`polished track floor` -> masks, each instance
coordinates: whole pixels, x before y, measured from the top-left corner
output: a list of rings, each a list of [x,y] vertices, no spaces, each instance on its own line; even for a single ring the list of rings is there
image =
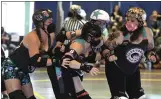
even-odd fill
[[[86,74],[84,78],[83,84],[86,89],[89,93],[91,95],[92,99],[108,99],[110,98],[110,94],[108,85],[105,77],[104,68],[101,68],[101,71],[99,75],[97,76],[91,76],[90,74]],[[55,99],[52,89],[51,84],[48,77],[46,70],[46,68],[38,68],[34,73],[30,74],[34,89],[34,93],[37,98],[38,99]],[[161,70],[141,70],[141,77],[142,85],[148,97],[147,99],[161,99]]]

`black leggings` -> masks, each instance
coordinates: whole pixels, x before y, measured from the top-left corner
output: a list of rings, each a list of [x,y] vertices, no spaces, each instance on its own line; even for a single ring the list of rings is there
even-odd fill
[[[114,63],[111,63],[107,65],[106,63],[106,70],[105,68],[106,75],[110,90],[112,98],[113,97],[119,96],[117,97],[123,96],[127,97],[125,93],[126,91],[129,97],[129,99],[136,98],[138,98],[144,94],[144,90],[141,87],[140,72],[138,67],[137,69],[133,75],[127,75],[118,68]]]
[[[60,96],[60,91],[57,79],[55,69],[56,68],[52,66],[48,66],[47,68],[47,72],[52,85],[52,88],[55,95],[56,99],[61,99]]]
[[[56,74],[56,70],[55,66],[48,66],[47,69],[48,75],[51,82],[53,91],[55,95],[55,98],[58,99],[71,99],[69,97],[65,92],[64,83],[63,82],[63,78],[61,78],[63,77],[59,78],[59,81]]]

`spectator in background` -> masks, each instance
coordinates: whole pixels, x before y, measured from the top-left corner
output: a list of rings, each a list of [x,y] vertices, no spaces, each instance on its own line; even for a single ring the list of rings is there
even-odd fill
[[[67,34],[66,32],[67,39],[71,39],[70,40],[65,40],[65,44],[68,44],[72,38],[73,39],[75,39],[76,35],[78,34],[80,37],[81,33],[80,31],[86,22],[85,17],[86,19],[86,12],[82,9],[80,5],[74,5],[76,4],[72,5],[71,5],[69,10],[67,18],[65,18],[64,24],[63,26],[64,30],[68,32]]]
[[[161,50],[161,29],[160,27],[160,31],[155,41],[155,50],[157,51]]]
[[[7,33],[3,27],[1,27],[1,43],[5,51],[5,49],[8,49],[10,43],[11,37],[11,35]]]
[[[122,14],[120,10],[120,9],[119,5],[115,5],[115,8],[114,6],[113,11],[111,15],[111,19],[112,25],[111,23],[112,26],[110,27],[115,28],[119,28],[120,25],[121,27],[123,19]]]
[[[156,60],[156,62],[152,63],[152,68],[155,69],[161,69],[161,49],[157,50],[156,50],[154,54],[155,54]]]
[[[151,15],[150,15],[148,24],[151,29],[152,29],[153,33],[153,36],[155,40],[158,35],[160,31],[159,27],[160,29],[161,27],[161,14],[160,16],[156,10],[154,10]]]

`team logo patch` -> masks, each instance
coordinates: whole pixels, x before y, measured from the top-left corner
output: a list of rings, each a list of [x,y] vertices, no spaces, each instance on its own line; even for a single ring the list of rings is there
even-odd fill
[[[126,57],[128,61],[132,63],[136,63],[139,62],[144,53],[144,51],[143,50],[138,48],[135,48],[130,50],[126,53]]]

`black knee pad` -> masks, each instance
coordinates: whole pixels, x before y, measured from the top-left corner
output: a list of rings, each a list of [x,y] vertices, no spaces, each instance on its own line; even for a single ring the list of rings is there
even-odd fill
[[[27,99],[22,91],[23,90],[16,90],[10,93],[9,94],[9,98],[12,99]]]
[[[1,92],[6,91],[5,83],[4,80],[3,76],[1,76]]]
[[[83,90],[77,93],[77,99],[92,99],[89,95],[87,91]]]
[[[36,99],[36,97],[34,95],[28,98],[29,99]]]

